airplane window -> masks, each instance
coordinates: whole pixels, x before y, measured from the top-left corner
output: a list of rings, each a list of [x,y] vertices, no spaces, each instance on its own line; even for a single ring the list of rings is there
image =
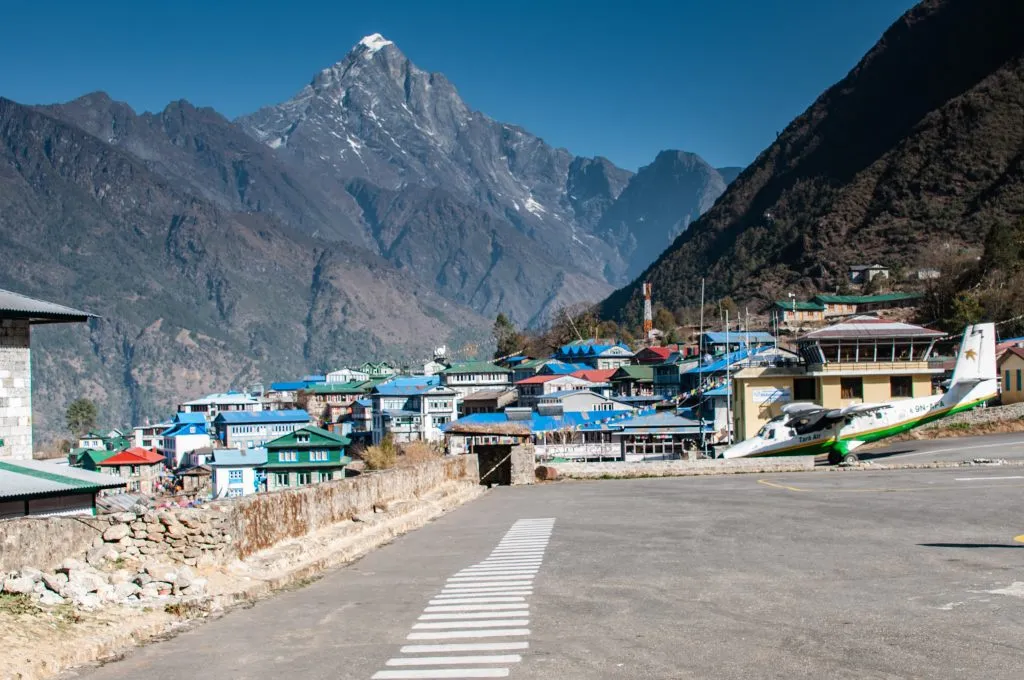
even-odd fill
[[[775,431],[776,430],[772,429],[767,432],[767,437],[766,435],[765,439],[770,440],[774,439],[775,435]]]

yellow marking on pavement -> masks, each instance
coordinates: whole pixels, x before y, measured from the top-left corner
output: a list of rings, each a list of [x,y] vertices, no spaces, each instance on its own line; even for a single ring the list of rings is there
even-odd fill
[[[1022,535],[1015,536],[1013,540],[1016,542],[1024,543],[1024,534],[1020,534]]]
[[[801,492],[806,490],[799,488],[791,486],[777,484],[766,480],[762,479],[756,481],[759,483],[770,487],[797,492]]]

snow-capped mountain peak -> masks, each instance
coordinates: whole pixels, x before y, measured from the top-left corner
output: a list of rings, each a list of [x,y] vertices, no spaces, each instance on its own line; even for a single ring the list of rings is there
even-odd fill
[[[360,40],[355,49],[361,48],[364,56],[369,57],[388,45],[393,45],[394,43],[383,36],[379,33],[374,33],[364,37]]]

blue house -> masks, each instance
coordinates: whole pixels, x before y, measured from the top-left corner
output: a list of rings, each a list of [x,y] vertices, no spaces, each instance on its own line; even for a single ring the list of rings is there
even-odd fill
[[[173,469],[181,467],[188,453],[210,445],[210,438],[206,420],[206,414],[199,412],[180,412],[175,415],[170,427],[160,434],[161,444],[159,450],[164,455],[167,466]]]
[[[225,448],[244,449],[251,449],[265,445],[267,442],[310,424],[312,418],[305,410],[297,409],[248,412],[222,412],[213,420],[214,435],[220,445]]]
[[[630,364],[634,356],[632,350],[622,342],[614,343],[592,339],[579,341],[560,346],[554,358],[569,363],[585,363],[589,368],[600,369],[611,369]]]

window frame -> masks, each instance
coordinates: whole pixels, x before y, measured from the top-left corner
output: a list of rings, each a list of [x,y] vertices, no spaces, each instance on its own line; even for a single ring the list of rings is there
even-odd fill
[[[859,376],[840,377],[840,395],[841,399],[859,399],[863,400],[863,378]]]

